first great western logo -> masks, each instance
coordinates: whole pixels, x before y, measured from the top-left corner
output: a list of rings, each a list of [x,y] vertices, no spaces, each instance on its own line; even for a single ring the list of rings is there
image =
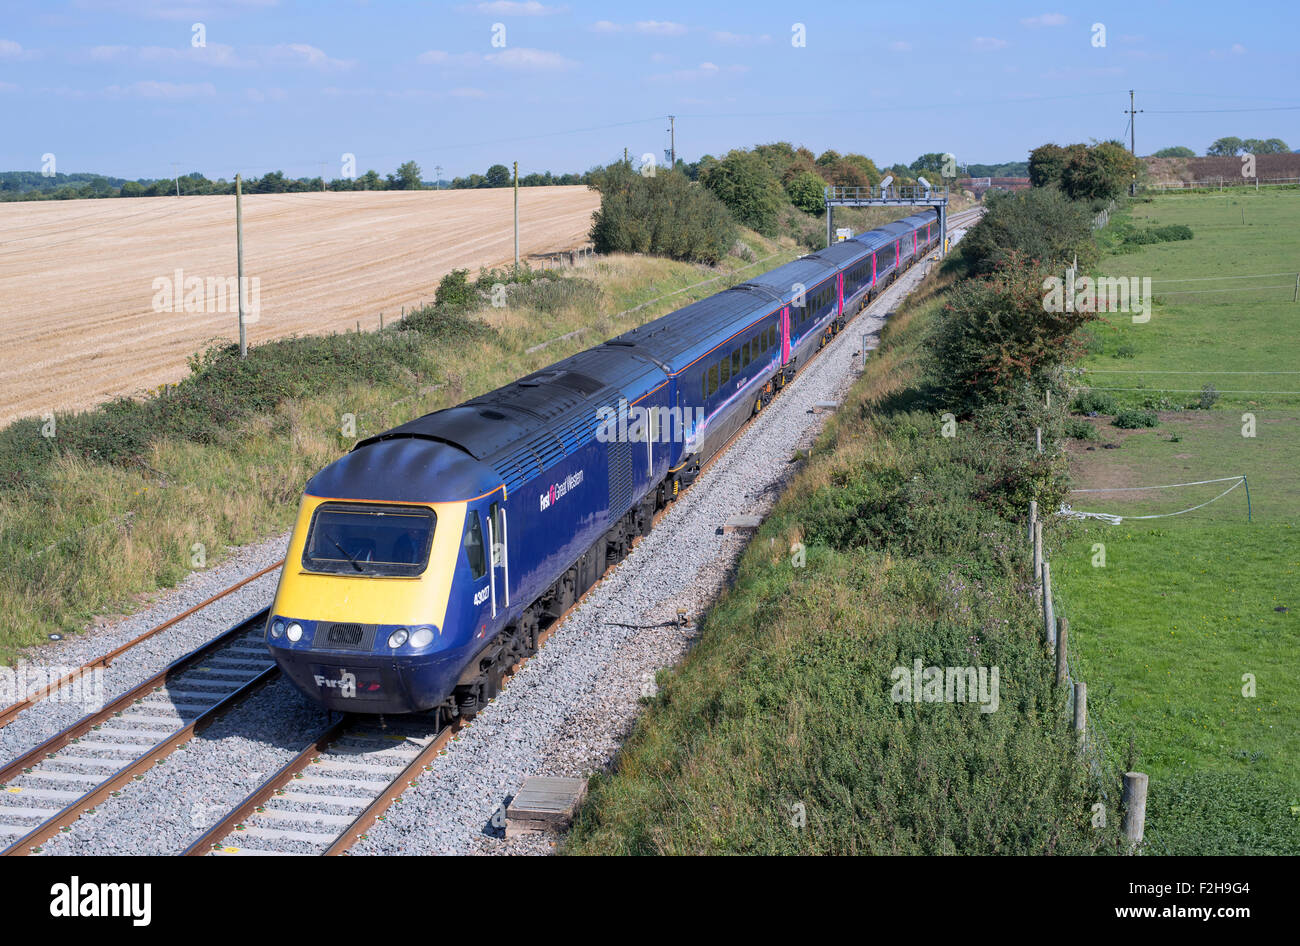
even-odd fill
[[[551,485],[548,490],[539,496],[539,511],[545,511],[562,498],[572,489],[581,484],[583,480],[583,471],[579,470],[574,473],[570,474],[560,481]]]

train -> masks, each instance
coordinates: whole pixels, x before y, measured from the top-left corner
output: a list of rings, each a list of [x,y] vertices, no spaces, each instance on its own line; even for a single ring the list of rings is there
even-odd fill
[[[366,438],[310,479],[304,490],[265,632],[267,646],[282,671],[301,692],[330,711],[366,714],[430,714],[470,719],[498,693],[511,667],[538,650],[539,638],[651,528],[657,512],[673,502],[743,425],[764,407],[854,315],[908,267],[938,247],[938,216],[929,210],[845,239],[649,322],[478,397]]]

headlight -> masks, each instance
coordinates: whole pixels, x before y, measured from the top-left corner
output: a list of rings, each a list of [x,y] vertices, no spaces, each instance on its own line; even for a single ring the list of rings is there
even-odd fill
[[[301,640],[303,633],[303,628],[299,623],[293,622],[288,625],[287,630],[287,639],[292,642],[297,642]]]
[[[409,635],[407,629],[403,628],[397,628],[390,636],[388,640],[388,646],[394,649],[403,645],[408,639]]]
[[[416,630],[410,637],[410,643],[413,648],[421,648],[427,646],[432,643],[434,637],[434,633],[432,629],[427,627],[423,627]]]
[[[271,637],[277,639],[284,635],[285,629],[285,622],[277,618],[271,625],[270,630]]]

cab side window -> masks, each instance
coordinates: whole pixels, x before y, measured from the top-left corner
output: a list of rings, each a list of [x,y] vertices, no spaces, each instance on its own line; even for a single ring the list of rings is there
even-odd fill
[[[493,502],[489,509],[489,516],[491,527],[492,546],[491,553],[491,560],[494,567],[500,567],[503,563],[502,559],[504,548],[504,518],[499,503]]]
[[[481,579],[486,573],[486,560],[484,548],[483,535],[477,512],[472,509],[468,510],[469,523],[463,539],[463,544],[473,580]]]

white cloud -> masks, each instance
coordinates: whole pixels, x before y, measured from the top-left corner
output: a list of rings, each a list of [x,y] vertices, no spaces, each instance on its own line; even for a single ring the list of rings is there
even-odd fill
[[[215,95],[215,88],[211,83],[181,84],[148,80],[124,86],[115,85],[107,87],[104,91],[109,97],[125,97],[161,100],[182,100],[211,97]]]
[[[679,70],[669,73],[654,75],[648,77],[653,81],[700,81],[725,76],[733,76],[742,74],[749,71],[749,66],[735,65],[721,67],[712,62],[704,61],[697,68]]]
[[[1229,55],[1244,55],[1247,51],[1246,47],[1240,43],[1235,43],[1226,51],[1215,49],[1211,49],[1209,55],[1215,59],[1224,58]]]
[[[1034,17],[1022,18],[1020,22],[1025,26],[1030,28],[1049,27],[1057,27],[1065,25],[1069,20],[1064,14],[1056,13],[1046,13]]]
[[[0,93],[4,93],[17,91],[19,87],[15,84],[4,82],[0,82]]]
[[[319,48],[308,44],[297,43],[273,45],[267,52],[268,61],[274,64],[306,66],[312,68],[325,70],[346,69],[356,64],[354,60],[344,60],[332,58]]]
[[[493,2],[480,2],[475,6],[478,12],[501,16],[543,16],[561,13],[568,10],[568,6],[560,6],[550,7],[534,0],[526,0],[526,2],[514,2],[514,0],[493,0]]]
[[[768,44],[773,40],[769,34],[739,34],[726,31],[715,31],[710,35],[714,41],[723,45],[743,47]]]
[[[910,52],[913,48],[911,44],[905,41],[893,41],[889,47],[891,51],[898,52]]]
[[[510,47],[498,53],[489,54],[483,58],[488,62],[509,69],[523,71],[553,71],[570,69],[579,64],[555,52],[519,47]]]
[[[630,24],[620,24],[607,20],[600,20],[590,26],[592,31],[604,33],[633,32],[644,34],[664,36],[679,35],[686,33],[688,29],[685,25],[668,21],[640,21]]]
[[[80,58],[95,62],[126,62],[133,61],[156,64],[163,63],[188,63],[221,67],[240,68],[254,67],[256,63],[250,59],[241,58],[231,46],[220,44],[212,44],[205,47],[192,47],[187,44],[179,47],[104,45],[93,47]]]
[[[473,53],[454,54],[441,50],[430,50],[417,56],[417,62],[429,65],[469,65],[479,63],[480,57]]]
[[[0,60],[6,60],[13,61],[33,59],[37,57],[33,51],[26,50],[18,42],[5,39],[0,39]]]
[[[1005,48],[1010,44],[1006,41],[998,38],[990,37],[974,37],[973,44],[976,49],[985,50],[995,50]]]

